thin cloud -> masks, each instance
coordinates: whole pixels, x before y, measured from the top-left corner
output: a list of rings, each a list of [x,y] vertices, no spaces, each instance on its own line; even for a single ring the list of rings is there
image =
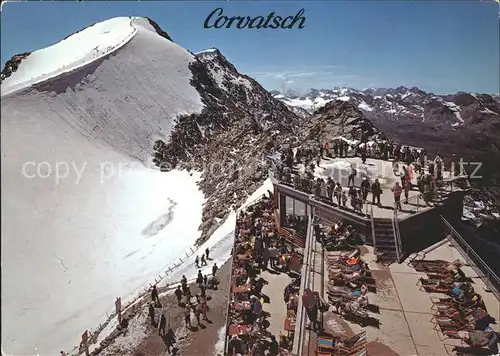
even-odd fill
[[[268,79],[287,80],[291,78],[298,78],[320,76],[331,76],[336,75],[331,70],[337,68],[345,68],[344,66],[336,65],[324,65],[322,66],[316,66],[312,67],[313,71],[264,71],[248,73],[248,75],[256,77],[263,79]],[[330,70],[324,70],[329,68]]]

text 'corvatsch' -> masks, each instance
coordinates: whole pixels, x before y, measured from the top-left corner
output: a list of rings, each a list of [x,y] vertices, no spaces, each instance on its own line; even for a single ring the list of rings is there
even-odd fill
[[[204,23],[204,28],[228,28],[235,27],[238,29],[287,29],[291,29],[295,28],[302,29],[305,27],[306,18],[304,15],[305,11],[302,7],[295,15],[285,17],[277,15],[273,11],[266,16],[257,16],[253,17],[247,16],[234,16],[230,17],[225,15],[222,8],[215,8],[207,17]]]

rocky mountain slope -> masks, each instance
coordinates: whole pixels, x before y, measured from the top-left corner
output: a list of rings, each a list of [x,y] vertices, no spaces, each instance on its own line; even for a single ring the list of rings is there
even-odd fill
[[[191,83],[198,90],[205,106],[201,113],[178,117],[170,137],[156,142],[154,163],[165,170],[176,168],[203,171],[200,185],[207,199],[203,212],[202,239],[208,237],[223,221],[227,214],[229,208],[241,206],[248,194],[253,192],[266,177],[267,171],[265,166],[266,154],[277,149],[283,141],[293,136],[300,119],[282,103],[276,99],[253,79],[238,72],[234,66],[215,48],[197,54],[190,66],[193,76]]]
[[[360,141],[374,139],[386,139],[386,136],[375,127],[371,121],[366,119],[361,111],[356,106],[344,101],[339,100],[329,102],[324,106],[315,111],[313,115],[311,116],[302,123],[302,134],[301,141],[317,144],[319,142],[332,142],[334,138],[341,136],[345,138]]]

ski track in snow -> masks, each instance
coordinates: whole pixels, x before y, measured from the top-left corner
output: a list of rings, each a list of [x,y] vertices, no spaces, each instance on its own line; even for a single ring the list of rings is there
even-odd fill
[[[29,55],[12,76],[2,83],[1,129],[3,214],[2,259],[2,325],[2,345],[6,352],[18,355],[34,354],[35,347],[41,355],[57,355],[61,349],[68,349],[78,343],[83,330],[93,328],[106,319],[106,313],[112,311],[115,298],[121,295],[123,303],[132,298],[189,249],[200,235],[198,230],[205,200],[197,185],[201,173],[174,171],[166,173],[150,168],[152,144],[157,138],[168,136],[176,116],[201,111],[203,107],[199,93],[190,85],[191,73],[188,64],[195,58],[188,51],[162,37],[143,19],[133,19],[132,24],[137,30],[123,46],[88,64],[83,61],[72,61],[71,72],[54,71],[56,76],[36,84],[29,81],[35,76],[30,69]],[[86,29],[78,34],[80,47],[95,48],[93,39],[85,40]],[[41,63],[57,61],[58,52],[47,48]],[[52,73],[49,67],[40,69],[40,73]],[[122,40],[123,30],[120,35],[104,34]]]

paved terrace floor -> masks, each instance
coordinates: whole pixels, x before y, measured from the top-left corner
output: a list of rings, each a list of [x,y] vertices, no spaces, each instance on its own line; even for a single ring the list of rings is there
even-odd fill
[[[320,160],[320,167],[316,167],[315,172],[315,176],[326,179],[329,175],[336,182],[340,182],[344,190],[347,192],[348,175],[349,171],[338,169],[340,162],[348,162],[357,169],[357,175],[354,180],[355,186],[359,188],[364,175],[368,176],[371,182],[378,177],[383,192],[380,199],[382,208],[373,204],[373,216],[376,218],[391,218],[394,214],[393,208],[394,204],[394,197],[391,189],[396,182],[401,182],[400,174],[403,164],[399,163],[399,171],[394,171],[392,166],[393,162],[370,158],[367,159],[364,165],[360,157],[346,157],[342,158],[328,158]],[[397,217],[402,218],[412,215],[415,210],[424,211],[432,208],[432,202],[430,206],[426,206],[422,199],[415,199],[421,193],[415,188],[409,192],[409,200],[408,204],[404,204],[404,199],[402,199],[402,204],[403,212],[399,213]],[[371,213],[370,206],[366,204],[363,207],[363,212]],[[449,178],[449,172],[444,170],[443,175],[444,179]],[[300,171],[304,171],[304,166],[301,164],[296,166]],[[367,201],[372,201],[372,194],[368,193]],[[350,202],[350,198],[347,202],[347,207],[351,209]],[[411,181],[415,185],[417,184],[416,177]],[[405,198],[403,193],[402,198]],[[459,189],[454,187],[455,190]]]
[[[266,295],[270,298],[269,304],[264,304],[263,309],[272,315],[268,318],[270,325],[267,330],[272,334],[276,336],[277,340],[280,334],[287,334],[284,330],[284,322],[287,315],[287,309],[283,298],[283,294],[286,287],[292,280],[288,274],[275,272],[263,271],[260,276],[268,282],[262,289],[262,293]]]
[[[422,290],[416,285],[418,278],[426,275],[416,271],[408,265],[410,258],[401,264],[393,264],[389,267],[376,263],[372,247],[362,246],[362,259],[368,263],[377,286],[377,293],[368,293],[370,304],[377,305],[380,310],[379,314],[369,313],[380,321],[380,328],[366,326],[368,343],[368,355],[387,356],[397,355],[402,356],[434,356],[455,355],[451,350],[454,346],[461,344],[458,340],[444,340],[443,334],[439,331],[434,330],[434,325],[430,322],[431,316],[431,296],[444,296],[440,294],[430,294]],[[484,299],[489,313],[498,320],[500,315],[500,304],[492,292],[486,292],[486,286],[471,267],[467,266],[462,268],[466,275],[474,280],[474,288]],[[325,316],[325,325],[326,331],[336,334],[354,335],[363,329],[358,325],[348,322],[329,311]],[[452,261],[459,259],[465,262],[457,250],[449,245],[445,244],[426,255],[425,260],[441,260]],[[494,329],[498,332],[498,325],[493,325]],[[329,275],[326,272],[325,284]],[[384,350],[383,344],[388,348]]]

